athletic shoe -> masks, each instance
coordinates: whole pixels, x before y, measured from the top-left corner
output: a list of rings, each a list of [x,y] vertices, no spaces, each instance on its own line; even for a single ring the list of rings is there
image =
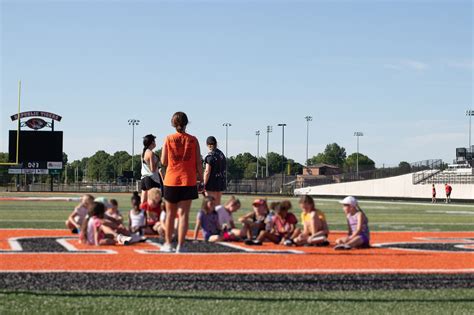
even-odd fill
[[[318,247],[326,247],[330,245],[330,242],[328,241],[324,241],[318,244],[315,245]]]
[[[173,247],[169,244],[166,244],[166,243],[161,246],[160,247],[160,252],[165,253],[170,253],[174,252],[174,251]]]
[[[76,228],[75,228],[71,230],[72,234],[78,234],[79,232],[80,231]]]
[[[286,240],[284,243],[284,245],[289,247],[293,245],[294,245],[294,244],[293,240],[289,239],[290,240]]]
[[[125,236],[121,234],[120,233],[117,237],[117,241],[119,244],[126,245],[130,245],[132,241],[132,238],[130,237]]]
[[[176,253],[179,254],[183,253],[187,253],[188,251],[184,246],[178,245],[176,249]]]
[[[335,245],[334,250],[350,250],[351,248],[352,247],[346,244],[341,244],[336,246]]]

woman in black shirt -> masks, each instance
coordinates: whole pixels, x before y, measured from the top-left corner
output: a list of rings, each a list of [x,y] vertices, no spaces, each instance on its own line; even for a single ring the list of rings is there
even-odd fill
[[[222,151],[217,148],[217,141],[215,137],[212,136],[208,137],[206,142],[209,150],[209,152],[205,159],[204,185],[207,195],[214,197],[217,205],[220,205],[221,203],[222,192],[226,190],[226,158]]]

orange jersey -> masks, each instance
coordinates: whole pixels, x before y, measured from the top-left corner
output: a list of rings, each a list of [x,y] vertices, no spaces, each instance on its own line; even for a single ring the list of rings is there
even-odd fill
[[[164,145],[167,151],[167,164],[166,173],[164,181],[164,186],[195,186],[197,183],[197,159],[201,157],[197,157],[198,145],[197,138],[185,133],[176,133],[168,136],[166,139]]]

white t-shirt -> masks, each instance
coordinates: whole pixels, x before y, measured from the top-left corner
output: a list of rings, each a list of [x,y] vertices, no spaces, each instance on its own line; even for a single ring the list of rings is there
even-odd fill
[[[218,218],[219,224],[221,228],[225,225],[227,225],[229,228],[232,222],[234,221],[232,215],[224,206],[220,205],[215,208],[215,209],[218,214]]]
[[[135,212],[132,208],[132,210],[130,210],[130,224],[132,228],[136,228],[141,227],[145,225],[145,211],[141,209],[139,214],[135,214]]]

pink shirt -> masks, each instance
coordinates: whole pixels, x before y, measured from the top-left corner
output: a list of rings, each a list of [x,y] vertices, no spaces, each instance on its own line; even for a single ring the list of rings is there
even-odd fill
[[[286,218],[282,219],[279,215],[275,215],[273,218],[273,223],[275,230],[280,236],[284,236],[290,232],[291,232],[291,227],[297,224],[297,220],[296,216],[292,213],[287,213],[287,214]]]
[[[102,220],[94,216],[90,218],[88,223],[87,230],[87,243],[90,245],[95,245],[95,239],[94,234],[97,229],[102,225]],[[98,231],[99,235],[99,241],[102,237],[102,233]]]

